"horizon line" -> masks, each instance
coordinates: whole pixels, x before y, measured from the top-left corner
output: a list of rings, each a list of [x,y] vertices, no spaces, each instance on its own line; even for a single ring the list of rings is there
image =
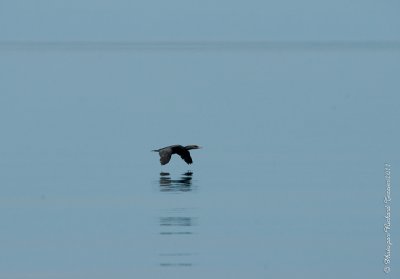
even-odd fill
[[[378,51],[400,51],[400,40],[298,40],[270,40],[246,40],[242,41],[236,40],[169,40],[151,40],[141,41],[119,40],[100,41],[91,40],[4,40],[0,42],[0,51],[344,51],[355,50]]]

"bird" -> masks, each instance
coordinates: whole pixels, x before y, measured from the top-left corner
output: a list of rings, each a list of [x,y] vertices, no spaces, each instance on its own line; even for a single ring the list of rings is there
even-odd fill
[[[166,147],[154,150],[151,151],[155,152],[158,152],[160,156],[160,161],[161,165],[165,165],[170,161],[172,154],[178,154],[187,164],[191,164],[194,162],[193,161],[190,155],[189,150],[196,149],[200,149],[201,147],[197,145],[189,145],[185,146],[179,145],[172,145]]]

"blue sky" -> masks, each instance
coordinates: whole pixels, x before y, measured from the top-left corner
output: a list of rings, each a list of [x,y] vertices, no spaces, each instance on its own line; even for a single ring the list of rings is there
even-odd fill
[[[68,1],[17,1],[3,0],[0,4],[0,40],[7,40],[127,40],[138,41],[159,40],[273,40],[390,40],[399,40],[400,20],[398,16],[400,5],[398,1],[391,0],[382,2],[368,0],[364,1],[319,1],[315,0],[297,1],[208,1],[159,1],[129,1],[125,0],[111,1],[78,0]]]

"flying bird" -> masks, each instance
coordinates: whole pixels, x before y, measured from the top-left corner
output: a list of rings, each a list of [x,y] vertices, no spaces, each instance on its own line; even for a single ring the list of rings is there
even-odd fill
[[[161,165],[165,165],[166,164],[170,161],[172,154],[178,154],[187,164],[191,164],[194,162],[193,161],[190,155],[189,150],[202,148],[200,146],[196,145],[190,145],[186,146],[178,145],[172,145],[160,149],[154,150],[151,151],[158,152],[160,156],[160,161]]]

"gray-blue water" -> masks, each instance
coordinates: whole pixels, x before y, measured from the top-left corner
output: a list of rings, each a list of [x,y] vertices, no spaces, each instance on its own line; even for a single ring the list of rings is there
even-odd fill
[[[398,190],[399,164],[399,84],[400,56],[398,51],[355,51],[351,50],[299,51],[189,51],[164,50],[155,51],[19,51],[5,50],[1,52],[0,115],[1,138],[0,153],[0,231],[0,278],[320,278],[384,278],[385,234],[383,230],[385,211],[383,200],[385,193],[384,162],[392,165],[393,223],[399,220],[394,210],[399,208]],[[168,165],[160,167],[158,155],[150,150],[172,144],[199,144],[203,149],[190,151],[195,164],[188,166],[176,154]],[[393,252],[390,277],[399,273],[398,253]],[[399,238],[397,222],[393,227],[392,241],[395,246]]]

